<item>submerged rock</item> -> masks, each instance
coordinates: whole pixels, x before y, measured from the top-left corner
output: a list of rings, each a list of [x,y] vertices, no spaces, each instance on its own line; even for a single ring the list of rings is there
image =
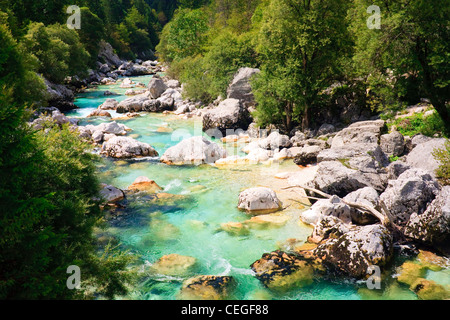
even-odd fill
[[[281,202],[274,191],[268,188],[262,187],[258,187],[245,190],[239,194],[238,208],[252,214],[261,214],[273,212],[278,211],[282,206]]]
[[[227,276],[201,275],[189,279],[184,282],[182,287],[180,291],[179,297],[183,300],[221,300],[229,298],[232,293],[235,286],[235,281],[233,277]]]
[[[294,288],[302,287],[313,283],[314,269],[309,263],[298,255],[284,252],[278,250],[273,252],[263,254],[261,258],[253,263],[250,267],[255,273],[256,278],[262,282],[264,286],[272,290],[280,292],[284,292]]]
[[[176,254],[169,254],[161,257],[152,265],[151,270],[156,273],[159,274],[171,276],[186,276],[194,273],[197,265],[197,260],[193,257]]]
[[[196,164],[213,163],[217,160],[227,156],[226,150],[214,143],[201,136],[191,137],[192,138],[185,139],[176,145],[167,149],[161,157],[161,162],[172,165],[185,165]]]
[[[150,178],[143,176],[141,176],[135,179],[135,180],[128,188],[129,191],[139,192],[142,191],[150,193],[155,193],[161,191],[162,189],[154,180],[148,179]]]
[[[245,225],[252,229],[267,229],[275,227],[280,227],[286,224],[290,219],[290,217],[286,215],[282,214],[264,214],[260,215],[251,217],[249,220],[244,221]]]

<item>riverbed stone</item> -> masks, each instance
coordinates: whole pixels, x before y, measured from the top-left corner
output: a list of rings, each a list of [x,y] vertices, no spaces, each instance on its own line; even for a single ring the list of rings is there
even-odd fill
[[[212,136],[218,134],[214,131],[217,130],[224,136],[226,136],[229,130],[235,130],[240,129],[245,131],[251,122],[251,118],[248,111],[238,99],[227,99],[221,102],[220,102],[218,106],[205,112],[203,115],[203,130]]]
[[[255,273],[256,278],[261,281],[264,286],[271,290],[278,292],[285,292],[291,289],[307,286],[313,283],[314,271],[313,267],[305,260],[298,255],[277,250],[272,252],[263,254],[261,258],[253,263],[250,267]]]
[[[152,157],[159,156],[157,152],[153,147],[146,143],[140,142],[136,140],[129,137],[115,137],[103,143],[102,148],[100,152],[110,157],[117,158],[124,158],[143,157],[148,156]]]
[[[128,188],[129,191],[140,192],[144,191],[142,192],[155,193],[161,191],[162,189],[154,180],[148,179],[150,178],[143,176],[141,176],[135,179],[135,180]]]
[[[151,270],[156,273],[159,274],[178,277],[181,276],[186,276],[194,273],[197,266],[197,261],[194,257],[181,255],[177,254],[169,254],[161,257],[152,265]]]
[[[111,185],[103,184],[102,183],[102,187],[100,191],[100,195],[103,200],[108,203],[113,203],[124,199],[125,195],[123,191],[122,190]]]
[[[148,90],[150,91],[150,95],[152,99],[156,99],[160,97],[167,89],[168,88],[164,82],[161,78],[157,76],[153,76],[148,85]]]
[[[227,157],[227,153],[225,149],[201,136],[197,136],[182,140],[182,141],[176,145],[167,149],[161,157],[161,162],[172,165],[182,165],[195,164],[214,163],[216,160]]]
[[[189,279],[184,282],[182,287],[180,291],[179,297],[183,300],[221,300],[229,298],[233,292],[235,285],[235,281],[233,277],[229,276],[201,275]]]
[[[238,208],[252,214],[264,214],[268,213],[275,212],[281,209],[282,205],[276,194],[272,189],[264,187],[257,187],[253,188],[250,188],[243,191],[239,194]]]
[[[393,252],[393,242],[392,235],[386,227],[376,224],[377,225],[357,226],[351,227],[349,231],[338,237],[329,237],[324,241],[320,243],[316,249],[314,249],[314,254],[319,258],[327,265],[333,269],[344,273],[352,277],[361,279],[367,277],[368,266],[375,265],[382,267],[390,260]]]

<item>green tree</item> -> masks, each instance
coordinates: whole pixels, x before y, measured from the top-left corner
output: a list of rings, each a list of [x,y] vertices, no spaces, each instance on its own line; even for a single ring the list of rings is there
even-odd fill
[[[160,42],[156,49],[161,56],[162,59],[168,61],[180,60],[190,56],[194,56],[204,51],[204,46],[207,40],[207,34],[208,28],[207,17],[201,9],[192,10],[188,9],[179,9],[176,13],[172,21],[165,26],[161,35]]]
[[[47,27],[42,23],[31,23],[27,33],[24,38],[24,43],[29,53],[34,55],[39,62],[39,66],[38,71],[51,81],[57,83],[62,83],[67,75],[80,75],[86,71],[88,63],[90,57],[81,42],[76,31],[67,28],[59,24],[55,24]]]
[[[19,103],[31,103],[43,101],[43,94],[45,87],[43,80],[37,76],[36,71],[38,67],[38,60],[34,57],[26,52],[22,44],[17,42],[13,37],[6,21],[8,20],[5,14],[0,11],[0,16],[3,16],[4,21],[0,21],[0,41],[2,45],[0,47],[0,91],[4,88],[8,88],[13,91],[15,97],[15,101]]]
[[[355,65],[363,76],[372,75],[368,80],[374,82],[388,78],[392,79],[386,91],[400,92],[396,96],[405,94],[404,86],[417,82],[417,90],[429,98],[431,102],[445,123],[450,124],[450,111],[447,103],[450,98],[450,30],[448,20],[450,13],[450,0],[422,1],[391,0],[384,1],[354,0],[354,8],[349,12],[352,22],[352,29],[356,37],[356,44]],[[381,13],[381,26],[380,30],[367,28],[366,21],[369,16],[366,12],[366,8],[371,4],[379,5]],[[381,96],[386,95],[382,91]],[[374,90],[378,89],[375,85]]]
[[[90,64],[92,66],[94,66],[98,56],[99,48],[100,41],[104,38],[105,34],[105,30],[103,21],[87,7],[80,7],[81,15],[81,27],[78,31],[80,39],[87,51],[91,55]]]
[[[347,8],[347,1],[318,0],[314,1],[284,0],[278,1],[272,0],[264,12],[258,37],[258,45],[257,50],[261,57],[262,71],[258,78],[254,83],[256,101],[258,102],[257,117],[260,122],[281,121],[287,131],[291,130],[295,121],[301,121],[303,129],[309,127],[311,116],[311,109],[319,98],[319,94],[341,75],[342,62],[349,54],[351,46],[347,30],[346,12]]]

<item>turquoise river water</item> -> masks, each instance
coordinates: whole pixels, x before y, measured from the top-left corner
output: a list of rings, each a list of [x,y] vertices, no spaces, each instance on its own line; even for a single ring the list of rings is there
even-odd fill
[[[237,285],[233,299],[417,299],[416,295],[406,286],[399,284],[392,276],[384,282],[382,290],[367,290],[364,282],[356,282],[343,279],[316,279],[312,285],[291,290],[283,294],[275,294],[264,288],[251,272],[250,265],[264,253],[278,249],[288,239],[297,239],[301,244],[311,234],[312,228],[300,222],[299,213],[306,208],[302,203],[295,201],[296,193],[281,190],[287,183],[274,177],[276,173],[302,170],[289,160],[277,165],[254,165],[220,168],[209,165],[193,166],[170,166],[160,163],[158,159],[118,160],[103,158],[97,170],[102,181],[125,190],[138,176],[146,176],[164,188],[163,192],[186,196],[186,200],[164,203],[156,203],[142,198],[128,203],[120,219],[111,220],[102,235],[115,237],[123,247],[140,256],[142,264],[140,268],[144,271],[162,256],[173,253],[195,257],[198,263],[196,274],[231,275],[236,279]],[[250,218],[247,214],[237,209],[238,195],[244,188],[266,185],[279,193],[284,204],[291,204],[281,213],[288,218],[284,224],[270,227],[252,227],[246,235],[232,235],[220,229],[220,224],[228,222],[242,222]],[[171,114],[142,113],[140,117],[124,120],[116,120],[132,129],[129,135],[154,147],[161,156],[166,149],[178,143],[180,139],[190,134],[201,135],[201,119],[187,119]],[[184,278],[171,277],[148,273],[131,291],[126,299],[177,299]],[[66,114],[70,117],[80,118],[79,125],[96,124],[112,120],[98,117],[85,118],[108,97],[103,94],[106,89],[120,94],[110,97],[120,101],[126,98],[125,90],[116,85],[105,86],[89,89],[77,96],[75,103],[79,108]],[[449,269],[437,272],[429,271],[426,277],[444,285],[450,285]],[[240,154],[239,147],[224,145],[230,152]],[[130,78],[147,84],[151,76]],[[160,127],[171,129],[172,133],[157,132]],[[113,111],[109,111],[113,118],[120,116]]]

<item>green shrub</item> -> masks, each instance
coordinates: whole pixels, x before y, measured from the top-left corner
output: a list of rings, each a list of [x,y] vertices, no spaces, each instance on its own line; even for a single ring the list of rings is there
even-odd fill
[[[435,158],[440,164],[437,170],[436,171],[436,175],[437,177],[443,185],[450,185],[450,140],[447,140],[443,149],[437,149],[432,153]]]
[[[449,133],[447,128],[443,121],[440,117],[438,113],[434,112],[433,114],[425,117],[423,113],[417,113],[409,117],[401,118],[396,119],[388,125],[390,127],[394,125],[396,126],[399,132],[406,136],[412,136],[417,134],[421,134],[432,137],[436,134],[447,137]]]

